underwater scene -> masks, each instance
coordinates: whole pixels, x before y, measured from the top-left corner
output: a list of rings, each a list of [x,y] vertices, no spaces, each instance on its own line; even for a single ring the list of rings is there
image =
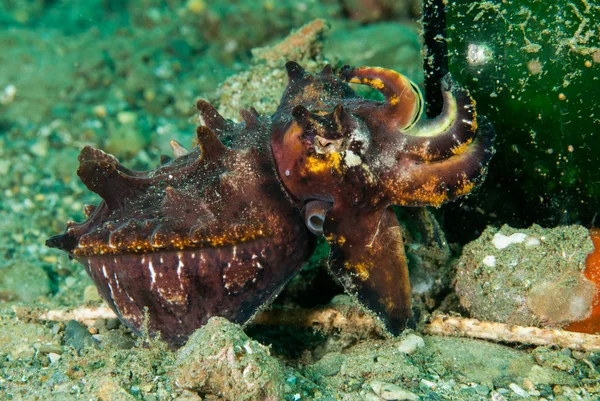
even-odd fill
[[[600,4],[594,0],[397,0],[0,0],[0,400],[197,401],[362,401],[523,400],[600,401]]]

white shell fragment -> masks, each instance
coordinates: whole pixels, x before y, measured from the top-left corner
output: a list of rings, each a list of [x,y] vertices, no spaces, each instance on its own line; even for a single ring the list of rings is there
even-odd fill
[[[496,233],[493,238],[492,242],[495,247],[500,250],[506,248],[511,245],[521,243],[527,238],[527,234],[521,233],[515,233],[509,236],[500,233]]]
[[[495,267],[496,263],[496,257],[493,255],[488,255],[484,257],[482,261],[483,264],[489,267]]]

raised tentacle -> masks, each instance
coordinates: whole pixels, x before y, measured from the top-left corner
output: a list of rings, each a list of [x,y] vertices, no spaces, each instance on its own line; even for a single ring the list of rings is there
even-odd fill
[[[475,102],[470,96],[467,90],[461,88],[453,81],[449,73],[443,80],[442,87],[443,105],[442,112],[436,117],[432,119],[422,119],[412,128],[399,136],[395,136],[395,141],[399,151],[413,155],[425,161],[434,161],[443,159],[463,152],[471,142],[477,131],[477,114],[475,110]]]
[[[383,94],[386,102],[362,101],[357,103],[352,109],[353,113],[366,120],[374,121],[379,125],[383,125],[389,130],[393,131],[397,130],[404,131],[410,129],[419,119],[423,110],[423,98],[417,86],[403,75],[392,70],[376,67],[362,67],[352,68],[345,66],[339,72],[340,76],[348,82],[368,85]]]
[[[494,153],[493,143],[494,139],[494,133],[492,125],[486,120],[482,120],[474,141],[461,152],[443,160],[427,163],[416,160],[411,157],[400,158],[394,166],[387,172],[381,174],[381,179],[385,188],[386,196],[395,204],[406,206],[424,206],[428,205],[439,206],[443,203],[467,194],[484,179],[489,161]]]

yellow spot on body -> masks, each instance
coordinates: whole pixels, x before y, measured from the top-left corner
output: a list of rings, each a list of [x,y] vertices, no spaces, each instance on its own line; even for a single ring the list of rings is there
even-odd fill
[[[471,181],[464,181],[460,187],[455,191],[456,196],[461,196],[470,193],[473,189],[475,185],[475,183]]]
[[[372,265],[368,263],[363,262],[355,263],[346,262],[345,264],[345,268],[354,272],[362,282],[368,279],[370,275],[370,271],[372,267]]]
[[[399,101],[399,99],[397,95],[395,94],[389,98],[388,103],[393,106],[397,105]]]
[[[265,237],[274,235],[264,224],[252,224],[245,226],[239,226],[217,235],[200,238],[194,242],[188,236],[174,235],[166,240],[163,247],[153,247],[149,239],[135,239],[124,242],[117,247],[111,247],[100,240],[95,240],[88,242],[80,241],[74,252],[74,256],[88,256],[125,253],[150,253],[172,249],[199,248],[203,246],[219,247],[239,244]]]
[[[420,189],[416,191],[414,195],[415,199],[422,203],[426,203],[436,207],[438,207],[446,201],[448,200],[448,196],[440,187],[440,181],[437,177],[433,177],[423,185]]]
[[[383,89],[385,87],[384,83],[379,79],[377,78],[372,80],[371,80],[369,84],[372,87],[379,90]]]
[[[343,236],[339,236],[337,240],[338,245],[341,246],[346,242],[346,238]]]
[[[383,82],[379,78],[371,79],[364,77],[361,79],[356,77],[352,77],[348,82],[352,83],[368,85],[375,89],[380,90],[384,88],[385,86]]]
[[[305,168],[310,172],[315,174],[319,174],[324,172],[328,170],[331,171],[335,170],[336,172],[341,173],[341,164],[342,158],[341,153],[333,152],[317,156],[310,156],[306,159]]]
[[[395,308],[395,305],[391,297],[386,297],[384,301],[386,311],[389,313],[390,312]]]
[[[463,143],[452,148],[451,151],[454,155],[457,155],[462,153],[466,150],[468,146],[472,141],[472,139],[469,139],[469,140]]]
[[[558,99],[562,101],[566,100],[566,95],[562,93],[559,93],[558,95]]]

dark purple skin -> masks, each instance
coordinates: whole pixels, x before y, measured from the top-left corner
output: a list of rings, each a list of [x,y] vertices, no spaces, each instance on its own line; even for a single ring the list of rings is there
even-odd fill
[[[268,121],[249,111],[241,112],[247,120],[238,124],[223,120],[209,104],[199,100],[198,105],[206,125],[198,128],[199,147],[149,172],[137,173],[122,167],[115,158],[93,148],[85,147],[80,154],[78,174],[86,186],[104,199],[91,213],[83,224],[70,223],[65,233],[49,238],[46,245],[64,250],[83,264],[102,296],[123,322],[137,333],[141,332],[146,311],[150,335],[160,332],[161,338],[174,347],[181,346],[193,332],[212,316],[221,316],[238,323],[246,323],[260,307],[269,303],[310,256],[314,246],[314,238],[305,227],[300,213],[287,198],[277,178],[268,146]],[[214,133],[233,135],[232,149],[225,147]]]
[[[273,120],[271,131],[271,145],[279,176],[286,190],[305,212],[305,222],[319,222],[311,231],[323,234],[331,248],[329,263],[330,271],[353,297],[376,317],[383,327],[392,334],[399,334],[412,316],[410,288],[402,231],[391,206],[437,206],[466,194],[481,183],[493,152],[494,133],[490,124],[477,117],[473,101],[466,90],[459,88],[448,75],[442,82],[443,112],[432,120],[421,119],[423,100],[418,88],[405,77],[394,71],[376,67],[342,68],[336,78],[328,66],[318,75],[309,74],[296,63],[289,62],[286,66],[290,80]],[[345,82],[368,85],[381,92],[385,100],[381,102],[365,99],[357,95]]]
[[[390,204],[409,206],[438,205],[468,193],[482,181],[492,153],[493,130],[489,124],[478,123],[472,99],[448,77],[444,84],[444,112],[436,119],[418,121],[423,102],[414,84],[393,71],[376,68],[343,68],[337,77],[328,65],[318,76],[306,73],[297,63],[287,62],[289,82],[277,111],[271,118],[259,116],[254,109],[239,111],[245,121],[238,124],[223,118],[210,104],[201,100],[197,105],[205,125],[197,128],[199,146],[188,153],[177,144],[172,144],[176,158],[146,173],[127,170],[112,156],[87,146],[80,153],[78,174],[85,185],[104,199],[98,207],[86,207],[87,222],[68,224],[65,233],[50,238],[46,245],[64,250],[84,265],[100,293],[123,322],[139,334],[147,314],[149,334],[156,334],[176,348],[212,316],[221,316],[243,325],[273,299],[310,256],[314,248],[314,235],[324,235],[331,247],[330,268],[348,292],[380,321],[383,328],[397,335],[411,318],[410,287],[401,230]],[[368,84],[381,91],[387,100],[380,102],[359,98],[346,82]],[[233,138],[230,147],[224,146],[219,138]]]

